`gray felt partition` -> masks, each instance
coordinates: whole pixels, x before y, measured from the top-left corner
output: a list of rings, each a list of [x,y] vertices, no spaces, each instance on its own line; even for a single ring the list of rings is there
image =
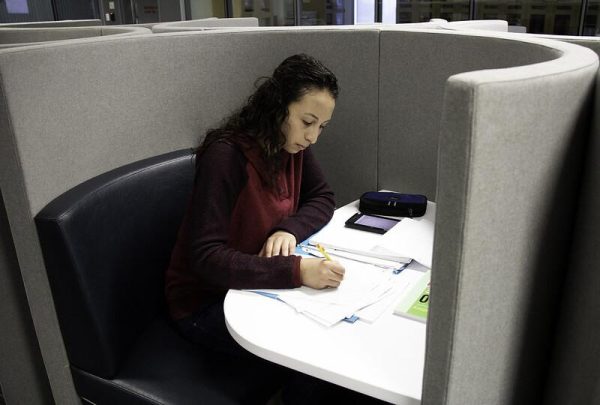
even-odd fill
[[[32,217],[53,198],[91,177],[133,161],[198,144],[207,129],[214,126],[249,96],[255,78],[269,74],[284,57],[303,51],[318,57],[337,74],[342,89],[332,121],[314,149],[336,194],[338,206],[354,200],[365,190],[385,188],[424,193],[438,201],[433,287],[423,403],[438,404],[501,403],[522,387],[512,381],[513,373],[532,370],[530,361],[539,351],[519,362],[525,335],[542,336],[549,319],[530,325],[523,319],[532,314],[525,299],[541,272],[540,250],[544,242],[553,249],[549,258],[559,263],[565,254],[544,231],[571,224],[569,214],[550,222],[551,201],[557,190],[580,167],[560,151],[573,147],[574,156],[584,136],[577,129],[588,120],[587,109],[597,68],[597,57],[585,48],[542,40],[519,40],[491,33],[488,37],[445,31],[419,31],[397,28],[257,28],[85,39],[0,51],[0,183],[12,238],[45,366],[56,403],[71,403],[75,397]],[[549,287],[536,292],[544,303],[558,277],[551,262]],[[534,63],[538,65],[459,74],[446,81],[450,75],[472,70],[510,67]],[[511,200],[509,219],[499,214],[507,211],[497,193]],[[542,96],[549,106],[531,102],[532,94]],[[436,164],[438,135],[441,131],[440,167]],[[495,351],[486,350],[491,341],[496,344]],[[14,261],[5,261],[16,274]]]
[[[426,404],[478,404],[541,403],[548,370],[560,293],[568,258],[573,217],[571,204],[564,203],[577,194],[585,143],[588,138],[591,100],[597,73],[597,56],[587,49],[560,43],[564,55],[556,61],[514,69],[483,71],[459,74],[450,78],[446,87],[439,152],[437,194],[438,205],[423,399]],[[532,95],[543,101],[543,106],[531,102]]]
[[[525,34],[520,34],[526,37],[533,36],[539,38],[558,40],[586,47],[591,49],[598,54],[600,54],[600,37],[584,36],[551,35]]]
[[[557,336],[545,403],[551,405],[598,404],[600,399],[600,313],[600,230],[600,133],[600,89],[598,84],[596,90],[594,131],[589,143],[581,194],[579,201],[577,220],[572,245],[572,253],[567,277],[564,284],[564,292],[561,302],[560,322],[557,328]]]
[[[46,42],[93,37],[113,35],[118,36],[124,36],[144,34],[151,32],[148,28],[132,26],[127,27],[123,26],[114,27],[108,26],[78,26],[74,27],[58,26],[60,27],[28,28],[8,28],[0,27],[0,48],[7,48],[18,47],[28,45],[34,45]]]
[[[258,21],[253,17],[245,17],[243,18],[219,19],[207,19],[184,21],[180,21],[156,24],[152,29],[154,33],[184,32],[195,31],[216,30],[233,32],[240,31],[255,31],[258,26]],[[349,25],[307,26],[300,27],[303,31],[309,31],[316,30],[320,31],[339,30],[345,31],[354,30],[379,30],[403,30],[415,28],[424,29],[441,28],[448,21],[440,19],[431,19],[430,21],[417,23],[387,24],[375,23],[371,24]],[[297,29],[299,27],[279,26],[259,27],[261,32],[276,31],[287,31]]]
[[[0,194],[0,323],[2,327],[0,334],[0,380],[3,398],[4,402],[8,404],[38,404],[51,403],[52,397],[33,324],[22,278],[3,201]]]
[[[442,25],[441,28],[445,29],[458,30],[482,30],[489,31],[508,32],[508,25],[507,21],[503,20],[490,20],[476,20],[456,21],[452,21]]]
[[[172,32],[191,31],[229,27],[258,27],[259,25],[258,18],[254,17],[242,17],[240,18],[213,18],[193,20],[168,22],[157,24],[152,27],[152,31],[155,33]]]
[[[600,391],[600,322],[600,276],[596,269],[600,269],[600,254],[598,248],[600,244],[600,215],[597,210],[600,205],[600,109],[600,95],[597,87],[593,111],[594,118],[585,156],[585,167],[580,196],[568,198],[571,204],[579,203],[574,210],[577,214],[576,225],[573,234],[571,253],[561,292],[556,297],[559,308],[556,329],[556,339],[553,345],[549,369],[549,374],[544,403],[551,405],[597,403]],[[523,38],[532,37],[564,41],[586,47],[600,55],[600,37],[574,36],[534,35],[526,34]],[[459,25],[447,24],[458,29]],[[597,80],[597,86],[600,81],[600,75]]]
[[[82,19],[80,20],[70,20],[48,21],[21,22],[19,23],[6,23],[0,24],[0,28],[45,28],[68,27],[95,26],[103,25],[101,19]]]
[[[469,21],[456,21],[443,23],[442,21],[439,25],[439,28],[458,31],[473,30],[489,30],[506,32],[508,28],[507,22],[503,20],[471,20]],[[540,38],[567,42],[583,46],[592,49],[598,54],[600,54],[600,38],[593,36],[552,35],[536,34],[514,33],[516,38],[520,37],[525,39],[530,38]]]
[[[571,255],[560,304],[560,318],[557,328],[557,337],[554,347],[552,365],[548,382],[545,403],[551,405],[598,404],[600,399],[600,308],[600,271],[600,214],[599,210],[600,204],[600,72],[598,73],[593,114],[594,119],[585,160],[585,167],[577,211],[577,219],[574,231]],[[600,55],[600,37],[578,37],[560,36],[558,39],[590,48]]]
[[[383,30],[380,38],[381,60],[379,89],[380,93],[379,118],[379,149],[378,180],[380,189],[402,190],[403,192],[424,194],[431,200],[436,200],[437,160],[438,138],[440,131],[444,84],[451,75],[466,71],[532,64],[557,57],[560,53],[554,49],[531,44],[516,42],[503,38],[457,35],[444,35],[447,31],[389,31]],[[428,74],[423,77],[424,70]]]
[[[266,33],[201,33],[138,37],[120,41],[91,41],[21,53],[2,53],[0,59],[6,61],[4,81],[14,132],[28,139],[24,158],[34,167],[24,168],[32,214],[36,213],[51,199],[84,180],[125,163],[171,150],[196,145],[208,128],[215,126],[250,94],[257,77],[269,75],[279,62],[293,53],[306,52],[319,57],[338,74],[344,96],[340,98],[331,124],[320,140],[316,153],[326,152],[321,161],[337,193],[338,205],[350,202],[361,190],[376,187],[377,81],[378,65],[377,32],[338,31],[325,33],[317,31],[306,32],[297,30]],[[46,74],[56,79],[49,82],[41,75],[35,75],[31,69],[43,60]],[[350,48],[333,56],[327,50],[353,44]],[[64,58],[83,56],[77,64],[65,65]],[[35,97],[29,97],[26,90],[45,89]],[[117,59],[103,58],[108,50],[121,56]],[[365,118],[355,123],[352,118],[359,113]],[[334,160],[335,155],[346,157],[345,161]],[[355,54],[362,54],[365,59],[355,60]],[[64,161],[57,162],[54,156],[62,156]],[[116,146],[120,149],[118,154],[111,153]],[[30,84],[23,88],[25,76]],[[137,66],[134,75],[130,66]],[[53,103],[58,97],[62,103]]]

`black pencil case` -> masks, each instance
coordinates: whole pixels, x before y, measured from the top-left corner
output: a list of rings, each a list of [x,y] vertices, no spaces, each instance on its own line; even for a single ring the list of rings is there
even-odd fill
[[[407,217],[420,217],[425,214],[427,206],[427,199],[424,195],[416,194],[406,194],[391,192],[366,192],[361,195],[359,202],[359,209],[361,213],[368,214]]]

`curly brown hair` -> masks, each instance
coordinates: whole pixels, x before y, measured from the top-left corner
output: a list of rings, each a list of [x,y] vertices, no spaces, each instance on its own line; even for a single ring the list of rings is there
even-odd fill
[[[335,100],[339,92],[336,76],[318,60],[306,54],[298,54],[286,58],[274,71],[272,76],[259,78],[256,83],[256,90],[248,99],[244,106],[226,119],[219,128],[208,130],[204,140],[198,149],[198,155],[214,142],[223,139],[242,138],[254,140],[261,148],[271,181],[269,185],[273,185],[276,177],[281,168],[281,150],[286,140],[281,128],[289,113],[288,106],[312,90],[327,90]]]

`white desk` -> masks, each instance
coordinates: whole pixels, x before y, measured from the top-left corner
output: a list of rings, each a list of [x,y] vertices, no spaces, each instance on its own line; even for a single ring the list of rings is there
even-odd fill
[[[296,312],[284,303],[249,292],[231,290],[226,296],[224,308],[228,330],[236,341],[247,350],[260,357],[307,374],[392,403],[412,405],[420,404],[425,352],[425,324],[393,315],[391,311],[372,324],[357,321],[353,324],[342,322],[330,328],[323,327],[314,321]],[[410,278],[423,273],[406,270],[405,275]]]
[[[392,313],[393,306],[373,324],[358,321],[353,324],[342,322],[327,328],[297,312],[285,303],[249,292],[230,290],[225,298],[224,311],[228,330],[235,340],[247,350],[260,357],[304,373],[395,404],[420,404],[424,365],[426,324],[396,316]],[[408,269],[397,276],[415,282],[423,273]],[[339,209],[351,209],[351,205]]]

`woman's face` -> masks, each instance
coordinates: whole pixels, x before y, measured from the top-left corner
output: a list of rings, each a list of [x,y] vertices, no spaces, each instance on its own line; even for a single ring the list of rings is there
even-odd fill
[[[318,137],[329,122],[332,116],[335,105],[335,101],[328,90],[309,90],[300,100],[291,103],[288,107],[289,114],[282,126],[282,131],[286,140],[283,149],[289,153],[294,154],[317,142]]]

